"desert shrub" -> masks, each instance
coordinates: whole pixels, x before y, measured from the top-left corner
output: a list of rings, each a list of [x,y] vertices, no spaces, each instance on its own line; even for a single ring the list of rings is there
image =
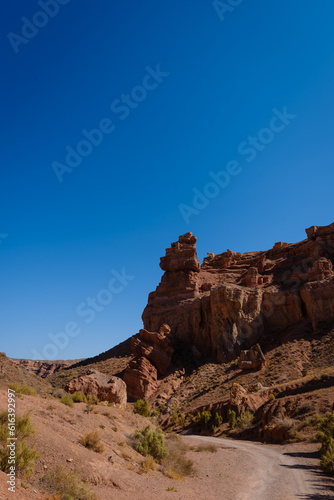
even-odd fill
[[[163,473],[168,477],[175,480],[181,480],[185,476],[193,477],[196,473],[193,462],[192,460],[186,457],[186,453],[189,448],[182,440],[178,435],[171,434],[173,435],[169,435],[166,441],[167,443],[169,453],[161,462],[163,469]]]
[[[172,423],[174,424],[178,424],[183,427],[184,427],[186,419],[184,415],[177,411],[176,411],[172,414],[171,419]]]
[[[317,416],[317,422],[318,432],[316,436],[317,439],[322,445],[320,452],[321,454],[321,460],[320,465],[324,472],[330,475],[334,475],[334,411],[327,417],[323,417]]]
[[[202,412],[197,412],[196,416],[191,416],[191,421],[194,425],[202,430],[204,430],[208,428],[208,424],[212,417],[211,412],[209,411],[204,411]]]
[[[24,440],[35,432],[30,422],[30,415],[26,414],[25,416],[20,416],[16,415],[15,426],[15,436],[17,439],[15,453],[15,463],[16,471],[23,477],[29,477],[34,470],[35,464],[36,461],[39,457],[35,450],[26,443]],[[7,447],[9,435],[8,420],[8,412],[4,412],[0,414],[0,470],[9,473],[11,463],[8,463],[10,456],[10,449]]]
[[[87,448],[92,450],[98,453],[102,453],[104,450],[104,448],[101,442],[99,435],[97,431],[93,431],[81,437],[80,442],[81,444]]]
[[[55,389],[52,394],[55,398],[60,399],[64,396],[68,395],[67,394],[65,390],[63,389]]]
[[[163,404],[161,404],[155,408],[153,412],[153,416],[154,416],[158,419],[160,418],[161,414],[164,410],[165,409],[165,405]]]
[[[87,397],[80,391],[78,391],[73,394],[72,395],[72,399],[74,403],[81,402],[87,402]]]
[[[134,435],[135,441],[135,450],[144,456],[150,455],[158,461],[161,461],[164,457],[168,455],[168,450],[165,444],[163,436],[160,430],[155,431],[148,426],[147,426],[142,430],[137,430]]]
[[[215,445],[210,444],[208,445],[200,445],[196,447],[192,447],[193,451],[198,452],[208,452],[213,453],[217,452],[217,446]]]
[[[21,394],[35,396],[39,396],[34,388],[27,385],[22,385],[19,383],[13,383],[9,385],[9,388],[15,391],[16,394]]]
[[[142,471],[146,473],[149,473],[150,470],[156,470],[156,465],[154,459],[151,455],[149,455],[143,460],[142,465]]]
[[[63,396],[60,400],[60,402],[67,406],[72,407],[74,406],[73,400],[72,400],[71,396],[67,395]]]
[[[150,410],[148,401],[146,400],[138,399],[134,405],[134,412],[138,414],[145,417],[151,417],[151,412]]]
[[[97,405],[101,402],[100,401],[97,395],[88,394],[86,397],[88,403],[92,404],[93,405]]]
[[[243,429],[247,428],[252,422],[254,417],[253,413],[247,410],[238,417],[237,422],[237,426]]]
[[[222,415],[221,415],[216,412],[214,416],[214,420],[213,422],[215,426],[219,427],[223,423],[223,419]]]
[[[228,418],[230,429],[234,429],[235,428],[237,424],[237,420],[236,413],[234,410],[229,409],[228,412]]]
[[[57,466],[55,470],[49,472],[42,478],[42,486],[48,491],[53,494],[49,499],[60,500],[96,500],[96,496],[82,480],[77,471],[68,470],[61,467]]]

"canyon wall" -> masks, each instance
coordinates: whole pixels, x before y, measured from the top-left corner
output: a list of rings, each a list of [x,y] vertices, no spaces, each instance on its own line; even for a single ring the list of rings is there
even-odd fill
[[[161,258],[160,266],[165,272],[158,287],[149,295],[148,302],[142,316],[145,330],[156,332],[165,323],[169,325],[176,338],[195,346],[200,353],[214,356],[219,362],[235,358],[239,354],[241,349],[246,349],[260,340],[273,335],[299,323],[310,324],[315,331],[321,322],[330,323],[334,321],[334,224],[323,227],[313,226],[306,230],[307,239],[297,243],[291,244],[280,242],[275,244],[273,248],[267,251],[239,253],[228,250],[221,254],[208,253],[201,266],[196,253],[196,237],[189,233],[183,235],[166,250],[166,255]]]

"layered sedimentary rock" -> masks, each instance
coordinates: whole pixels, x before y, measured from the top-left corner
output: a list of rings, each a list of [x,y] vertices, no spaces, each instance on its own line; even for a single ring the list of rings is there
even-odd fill
[[[115,404],[122,408],[126,407],[127,397],[127,391],[125,382],[118,377],[110,376],[95,370],[87,372],[85,375],[72,379],[65,388],[67,392],[72,394],[76,392],[80,391],[85,395],[94,395],[98,397],[100,401],[107,401]]]
[[[219,362],[234,358],[243,349],[249,349],[253,344],[301,322],[312,324],[315,330],[321,322],[329,323],[334,321],[334,224],[324,227],[314,226],[306,230],[307,239],[293,244],[282,242],[276,243],[269,251],[239,253],[228,250],[220,255],[209,253],[200,266],[196,252],[196,237],[189,233],[182,236],[166,250],[166,256],[161,258],[160,266],[165,272],[157,289],[149,295],[148,303],[143,313],[144,329],[156,332],[162,323],[169,323],[176,338],[195,346],[201,354],[214,355]]]
[[[42,361],[25,360],[25,359],[20,360],[12,359],[15,363],[23,366],[29,371],[44,378],[60,370],[69,366],[74,362],[69,363]]]
[[[157,369],[144,357],[139,357],[131,361],[124,374],[124,381],[127,386],[128,397],[130,400],[147,399],[157,390]]]
[[[165,375],[171,362],[173,352],[171,328],[166,324],[162,324],[158,332],[151,332],[144,329],[140,330],[139,335],[132,338],[131,344],[132,352],[135,357],[130,363],[125,372],[124,379],[127,385],[129,399],[147,399],[157,388],[157,380],[158,374]]]

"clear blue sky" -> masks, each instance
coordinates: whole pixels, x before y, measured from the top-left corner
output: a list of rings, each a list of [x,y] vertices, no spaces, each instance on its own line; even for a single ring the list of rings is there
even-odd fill
[[[179,2],[86,0],[50,1],[15,0],[1,3],[2,122],[0,252],[1,349],[9,356],[31,358],[44,351],[59,359],[87,357],[105,351],[138,331],[142,327],[141,316],[149,294],[160,282],[159,258],[178,236],[191,230],[198,238],[198,253],[201,261],[208,251],[219,253],[226,250],[247,251],[271,248],[276,241],[294,242],[305,238],[305,227],[333,223],[334,133],[334,2],[306,0],[245,0],[228,9],[208,1]],[[124,285],[110,271],[122,272],[135,277]],[[102,291],[98,297],[107,305],[87,303],[110,284],[113,288],[109,295]],[[57,350],[47,345],[56,343],[48,335],[60,333]],[[205,201],[192,198],[205,191],[213,196]],[[221,172],[219,187],[209,174]],[[104,130],[90,137],[89,132],[101,126]],[[72,158],[77,148],[83,155]],[[279,121],[279,112],[289,116]]]

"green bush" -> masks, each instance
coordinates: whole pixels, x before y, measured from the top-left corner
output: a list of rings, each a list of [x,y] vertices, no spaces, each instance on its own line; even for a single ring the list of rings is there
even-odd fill
[[[135,450],[144,456],[151,455],[155,460],[160,461],[169,454],[167,447],[166,447],[162,433],[160,430],[156,431],[156,432],[147,425],[143,430],[137,430],[134,435],[135,441]]]
[[[208,424],[212,417],[212,415],[210,411],[205,411],[201,412],[197,412],[196,416],[190,415],[191,421],[195,426],[200,428],[201,430],[205,430],[208,428]]]
[[[87,398],[87,402],[94,405],[98,405],[100,402],[99,398],[95,395],[88,394],[86,397]]]
[[[42,486],[49,492],[55,494],[51,498],[59,500],[96,500],[96,496],[91,492],[89,488],[81,479],[77,471],[68,470],[61,467],[57,466],[55,470],[49,472],[42,478]]]
[[[234,429],[235,428],[237,424],[237,420],[236,413],[234,410],[229,409],[228,412],[228,418],[230,429]]]
[[[15,428],[16,445],[15,454],[15,463],[16,471],[23,477],[29,477],[34,470],[35,464],[36,461],[39,457],[35,450],[27,445],[24,438],[27,438],[35,432],[30,422],[30,415],[26,414],[25,416],[20,416],[16,415]],[[6,439],[9,437],[8,420],[8,412],[4,412],[0,414],[0,470],[1,470],[7,473],[10,471],[10,463],[8,463],[10,456],[10,451],[7,445],[9,441]]]
[[[146,400],[139,399],[134,405],[134,412],[138,414],[145,417],[151,417],[151,412],[150,410],[148,401]]]
[[[251,412],[247,410],[238,417],[237,422],[237,426],[243,429],[247,428],[252,423],[254,416]]]
[[[38,396],[38,395],[36,391],[34,388],[26,385],[22,385],[19,383],[13,383],[9,385],[9,388],[15,391],[16,394],[21,394],[34,396]]]
[[[321,455],[321,460],[320,464],[325,473],[330,475],[334,475],[334,411],[327,417],[323,417],[317,416],[317,422],[318,432],[316,436],[317,440],[323,444],[320,451]]]
[[[72,399],[74,403],[81,402],[87,402],[87,397],[80,391],[78,391],[73,394],[72,395]]]
[[[68,395],[64,396],[60,399],[60,403],[61,402],[65,405],[70,406],[68,407],[72,407],[74,406],[73,399]]]
[[[104,448],[101,442],[99,435],[97,431],[93,431],[81,437],[80,442],[81,444],[87,448],[92,450],[98,453],[102,453],[104,450]]]

